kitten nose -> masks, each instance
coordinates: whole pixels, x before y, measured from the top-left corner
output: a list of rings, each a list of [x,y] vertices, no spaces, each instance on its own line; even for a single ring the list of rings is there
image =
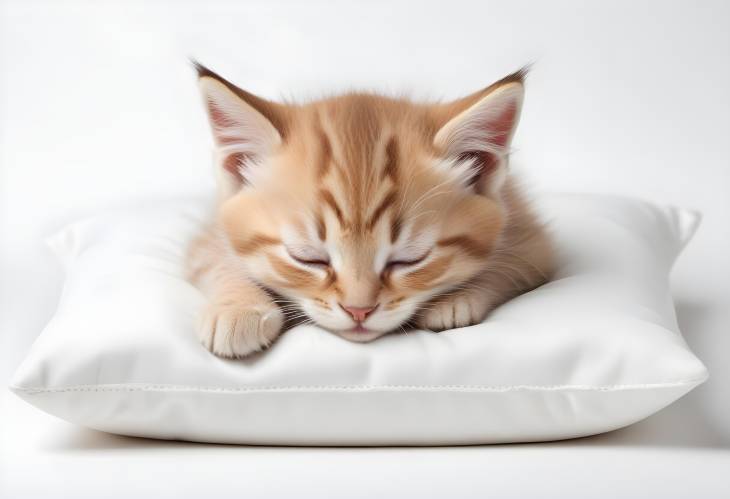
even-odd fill
[[[353,319],[357,322],[363,322],[367,317],[371,313],[377,308],[377,304],[373,306],[364,307],[360,307],[348,306],[340,304],[340,307],[351,315]]]

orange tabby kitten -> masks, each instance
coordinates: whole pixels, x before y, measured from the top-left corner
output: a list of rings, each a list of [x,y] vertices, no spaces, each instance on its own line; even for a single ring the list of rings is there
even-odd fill
[[[508,152],[522,103],[524,71],[519,71],[474,94],[449,103],[422,104],[370,94],[353,93],[300,105],[272,103],[242,90],[206,68],[196,64],[201,89],[215,139],[219,181],[219,209],[210,227],[193,242],[189,255],[190,277],[210,298],[200,329],[201,340],[210,351],[222,357],[240,357],[265,348],[282,332],[286,317],[305,318],[351,341],[366,342],[409,325],[436,331],[479,323],[497,305],[546,281],[552,265],[550,246],[544,228],[527,205],[508,170]]]

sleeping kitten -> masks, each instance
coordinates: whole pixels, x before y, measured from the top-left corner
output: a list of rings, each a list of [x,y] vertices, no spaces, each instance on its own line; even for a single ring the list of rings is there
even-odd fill
[[[194,241],[189,252],[190,277],[209,297],[200,330],[201,340],[210,351],[222,357],[241,357],[270,345],[282,331],[286,317],[307,319],[351,341],[365,342],[411,325],[437,331],[479,323],[495,306],[546,281],[552,266],[550,245],[544,229],[526,203],[508,170],[508,152],[522,104],[524,71],[517,72],[469,96],[448,103],[424,104],[358,92],[300,105],[274,103],[248,93],[196,63],[201,90],[214,135],[219,186],[219,209],[209,228]]]

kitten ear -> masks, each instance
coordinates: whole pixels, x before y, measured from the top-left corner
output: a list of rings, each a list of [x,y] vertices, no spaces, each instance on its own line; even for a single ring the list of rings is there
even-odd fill
[[[271,151],[281,143],[285,131],[283,106],[262,99],[239,88],[203,66],[193,62],[199,78],[199,85],[211,126],[215,143],[216,160],[218,167],[220,186],[226,196],[234,193],[245,183],[248,170],[258,163],[262,162]]]
[[[448,120],[438,131],[434,139],[435,144],[455,166],[463,169],[466,184],[473,187],[476,192],[492,197],[497,195],[506,178],[507,161],[511,141],[519,119],[524,93],[524,77],[527,71],[523,69],[470,96],[442,106],[436,111],[442,122]]]

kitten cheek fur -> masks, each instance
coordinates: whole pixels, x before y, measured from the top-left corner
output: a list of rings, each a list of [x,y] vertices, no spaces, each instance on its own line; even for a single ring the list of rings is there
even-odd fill
[[[220,208],[209,229],[194,242],[189,264],[213,284],[207,289],[213,303],[218,296],[250,295],[251,286],[263,285],[285,297],[283,311],[298,309],[319,324],[351,340],[366,341],[399,328],[411,318],[423,327],[440,329],[480,322],[489,310],[509,298],[544,282],[553,267],[547,234],[507,171],[507,153],[522,101],[523,74],[519,72],[465,98],[445,104],[421,104],[369,94],[347,94],[304,104],[275,105],[244,91],[206,69],[199,67],[201,86],[214,133],[221,180]],[[330,266],[309,266],[293,261],[284,248],[284,234],[294,229],[301,243],[327,253]],[[355,324],[343,307],[378,307],[362,323],[368,334],[348,332]],[[386,264],[394,253],[409,261],[423,255],[426,249],[429,255],[421,262],[393,271]],[[468,315],[451,313],[444,303],[472,311]],[[269,307],[282,305],[273,301],[259,305]],[[233,285],[231,275],[242,277]]]
[[[247,255],[259,249],[260,245],[255,245],[256,240],[260,240],[264,238],[274,240],[279,238],[279,233],[275,216],[260,199],[260,194],[256,192],[241,192],[223,202],[218,212],[217,218],[219,226],[223,229],[234,251],[242,255]]]

